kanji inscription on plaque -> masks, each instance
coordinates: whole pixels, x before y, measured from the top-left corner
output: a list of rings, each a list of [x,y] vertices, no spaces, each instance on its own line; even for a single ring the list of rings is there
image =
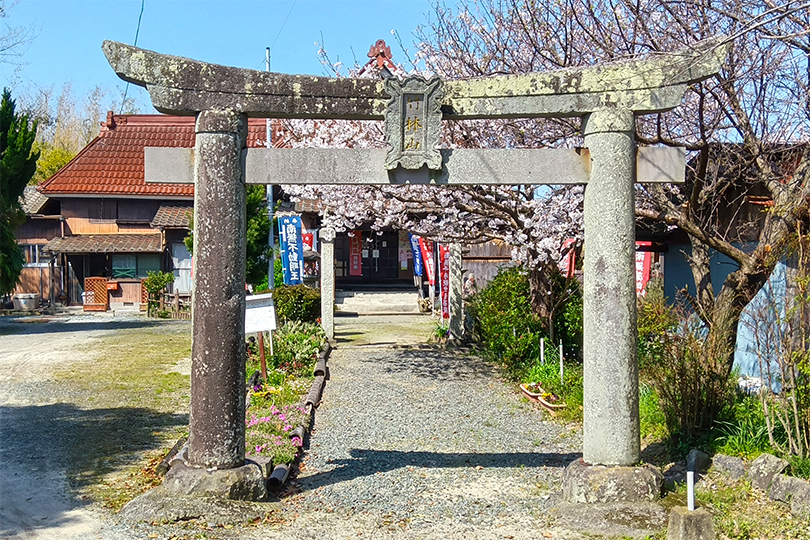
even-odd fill
[[[433,78],[427,81],[421,77],[409,77],[402,81],[392,77],[385,80],[385,88],[391,97],[385,112],[386,140],[391,147],[386,160],[386,168],[390,170],[400,166],[406,169],[418,169],[425,165],[430,169],[440,170],[442,161],[441,154],[437,148],[439,144],[442,114],[440,109],[442,94],[442,81],[438,78]]]

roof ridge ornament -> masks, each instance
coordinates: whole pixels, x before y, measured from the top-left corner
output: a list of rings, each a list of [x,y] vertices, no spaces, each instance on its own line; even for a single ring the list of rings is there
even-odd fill
[[[385,164],[387,169],[392,170],[400,166],[406,169],[419,169],[424,165],[433,170],[440,170],[442,166],[442,157],[438,149],[441,133],[443,85],[441,78],[435,77],[427,80],[420,76],[410,76],[401,81],[393,76],[385,79],[385,89],[391,97],[384,112],[386,142],[391,146]]]

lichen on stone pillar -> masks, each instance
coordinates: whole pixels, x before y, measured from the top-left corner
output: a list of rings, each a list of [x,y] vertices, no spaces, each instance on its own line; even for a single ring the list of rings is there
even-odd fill
[[[628,466],[637,463],[640,456],[635,275],[634,268],[635,234],[634,201],[635,164],[634,112],[623,109],[604,109],[592,113],[583,119],[584,144],[590,150],[591,168],[590,177],[585,190],[585,214],[583,321],[584,390],[583,455],[585,462],[592,464]]]
[[[244,333],[245,305],[245,247],[246,197],[241,153],[246,144],[246,116],[229,110],[209,110],[199,113],[196,124],[194,234],[195,275],[192,305],[193,317],[190,431],[188,456],[190,465],[210,469],[228,469],[243,465],[245,456],[245,356]]]

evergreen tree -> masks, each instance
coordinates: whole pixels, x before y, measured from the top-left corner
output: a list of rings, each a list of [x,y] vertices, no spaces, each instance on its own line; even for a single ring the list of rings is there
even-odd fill
[[[36,171],[36,164],[39,154],[30,152],[36,136],[37,122],[31,122],[27,114],[16,115],[15,111],[16,103],[11,97],[11,91],[4,89],[0,106],[0,296],[10,293],[17,284],[24,262],[24,256],[15,239],[14,231],[24,220],[20,199],[24,189]]]

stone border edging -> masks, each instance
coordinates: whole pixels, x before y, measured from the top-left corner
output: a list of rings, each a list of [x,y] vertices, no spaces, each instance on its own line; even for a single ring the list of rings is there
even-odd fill
[[[170,450],[168,453],[158,465],[154,471],[160,476],[164,476],[168,472],[175,457],[185,446],[187,442],[187,437],[181,437]]]
[[[314,418],[312,414],[320,402],[323,390],[326,382],[329,378],[329,370],[327,365],[327,361],[332,349],[330,343],[326,341],[320,351],[318,361],[314,369],[313,373],[315,377],[303,404],[310,417],[309,425],[300,425],[290,432],[290,438],[299,437],[303,444],[305,438],[309,433]],[[292,464],[300,458],[301,452],[299,452],[293,462],[289,464],[279,464],[274,466],[272,472],[267,479],[268,485],[268,489],[277,490],[281,488],[289,477],[289,474]]]
[[[710,460],[711,467],[724,475],[736,480],[746,478],[750,480],[753,488],[764,491],[770,500],[782,502],[789,506],[792,515],[800,519],[810,519],[810,481],[797,477],[785,475],[784,470],[790,465],[787,461],[768,453],[764,453],[749,463],[740,458],[717,454]]]

